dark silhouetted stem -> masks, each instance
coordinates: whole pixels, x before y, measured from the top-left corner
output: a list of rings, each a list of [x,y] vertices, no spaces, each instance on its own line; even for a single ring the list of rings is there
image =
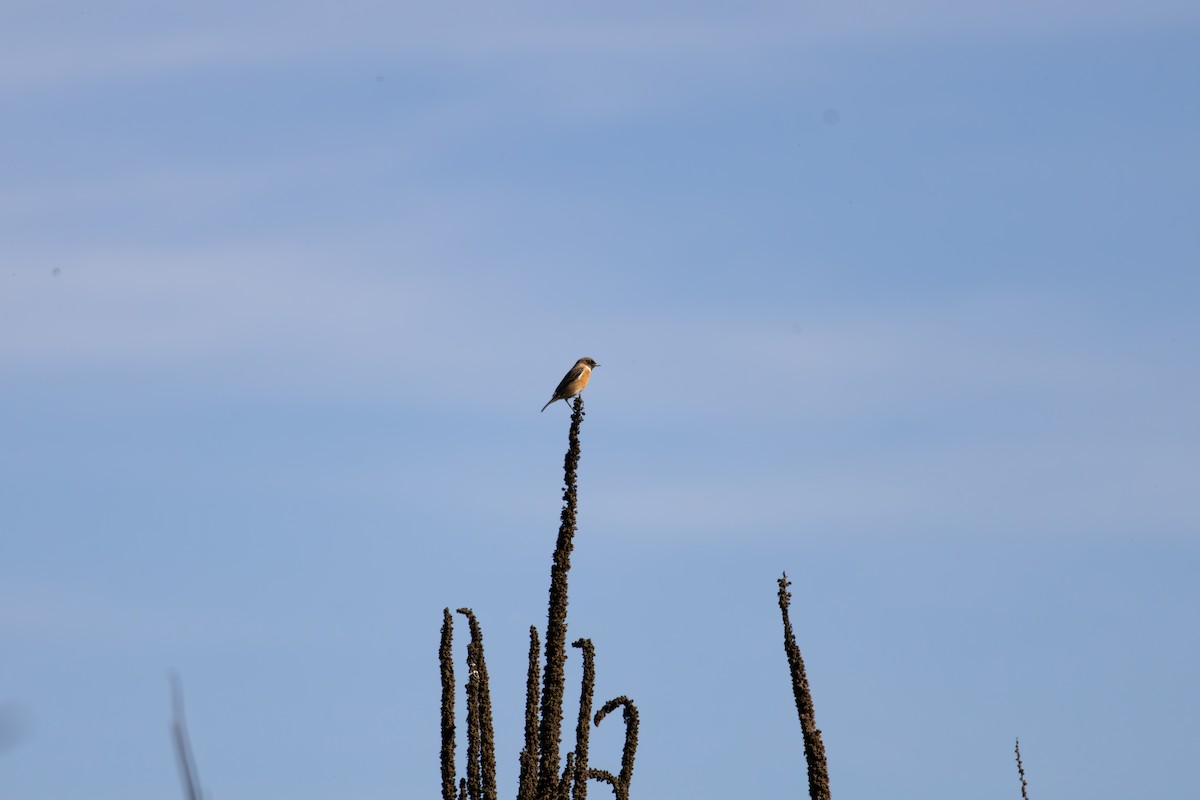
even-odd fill
[[[583,653],[583,670],[576,738],[574,771],[570,773],[573,784],[573,800],[586,800],[587,789],[588,752],[595,679],[594,656],[594,646],[591,640],[581,638],[573,643],[574,647],[581,648]]]
[[[198,772],[195,765],[186,726],[181,682],[177,674],[171,673],[173,718],[171,727],[173,741],[182,782],[187,800],[202,800],[203,794],[200,786]]]
[[[597,727],[605,717],[618,707],[622,707],[626,733],[622,757],[620,775],[614,776],[608,771],[588,769],[588,777],[606,782],[612,786],[617,800],[629,800],[629,793],[638,739],[638,727],[639,721],[637,709],[628,697],[622,696],[607,702],[595,715],[594,723]]]
[[[565,484],[560,527],[552,564],[545,649],[545,659],[539,739],[538,799],[550,800],[558,794],[559,773],[558,769],[562,719],[568,596],[568,577],[576,523],[577,494],[576,489],[576,473],[580,455],[579,431],[584,415],[583,398],[578,396],[572,412],[568,449],[564,461]]]
[[[479,715],[478,700],[474,685],[475,680],[475,671],[468,656],[468,678],[465,685],[465,690],[467,710],[467,718],[466,722],[467,732],[466,782],[469,800],[480,800],[481,796],[479,760],[480,756]]]
[[[1019,746],[1019,739],[1017,737],[1015,747],[1016,761],[1017,763],[1021,786],[1021,796],[1023,800],[1029,800],[1027,792],[1027,783],[1021,757]]]
[[[468,708],[468,789],[471,797],[483,800],[496,800],[497,794],[495,776],[495,747],[489,684],[482,633],[476,618],[471,609],[461,607],[457,612],[467,616],[471,637],[467,650],[467,662],[469,673],[466,689]]]
[[[600,782],[607,783],[612,787],[617,798],[622,797],[619,782],[619,778],[608,771],[593,768],[589,768],[588,773],[589,778]]]
[[[441,768],[443,800],[455,800],[455,714],[454,710],[455,700],[452,642],[453,621],[448,608],[445,608],[441,635],[439,658],[442,688],[441,705]]]
[[[527,691],[525,715],[525,745],[520,757],[518,800],[535,800],[537,788],[538,720],[539,685],[538,681],[540,669],[539,658],[540,643],[536,626],[530,626],[530,644],[527,675]]]
[[[571,800],[571,786],[576,769],[575,764],[575,752],[568,752],[565,761],[565,766],[557,786],[556,793],[556,800]]]
[[[803,660],[794,636],[788,613],[791,595],[786,589],[790,584],[785,573],[779,580],[779,602],[784,628],[784,644],[791,676],[794,696],[803,734],[804,749],[808,773],[810,800],[830,800],[830,791],[827,764],[821,732],[815,725],[815,714]]]

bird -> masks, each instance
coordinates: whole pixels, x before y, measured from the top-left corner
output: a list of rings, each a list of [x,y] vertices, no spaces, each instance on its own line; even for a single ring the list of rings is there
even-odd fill
[[[543,407],[542,411],[552,403],[559,400],[567,401],[569,398],[578,396],[588,384],[592,369],[600,365],[593,359],[589,357],[579,359],[563,378],[555,390],[552,397]]]

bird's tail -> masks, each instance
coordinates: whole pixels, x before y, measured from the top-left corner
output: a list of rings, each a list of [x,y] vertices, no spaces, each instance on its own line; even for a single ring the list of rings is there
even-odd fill
[[[557,398],[552,397],[551,400],[546,403],[541,410],[543,413],[546,407],[547,407],[557,399]]]

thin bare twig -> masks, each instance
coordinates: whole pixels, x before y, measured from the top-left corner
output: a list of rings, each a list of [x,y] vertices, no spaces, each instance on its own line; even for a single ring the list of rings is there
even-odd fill
[[[1020,779],[1022,800],[1029,800],[1027,792],[1027,783],[1021,757],[1019,746],[1019,738],[1017,738],[1015,745],[1016,760]]]
[[[172,695],[173,718],[171,728],[179,771],[187,800],[202,800],[203,795],[188,735],[185,718],[181,680],[177,673],[172,672],[170,676]]]

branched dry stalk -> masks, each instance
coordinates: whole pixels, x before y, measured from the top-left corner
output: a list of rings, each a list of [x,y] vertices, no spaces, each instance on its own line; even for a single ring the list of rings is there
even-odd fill
[[[539,657],[539,632],[531,625],[526,688],[525,739],[519,762],[518,800],[587,800],[587,779],[605,780],[613,786],[619,800],[627,800],[637,742],[637,711],[625,696],[609,702],[593,718],[591,712],[595,678],[593,642],[582,638],[573,644],[584,652],[580,715],[577,723],[575,748],[568,752],[560,772],[560,753],[565,674],[569,569],[576,526],[577,496],[577,470],[580,457],[580,429],[584,414],[583,399],[577,396],[572,411],[568,449],[564,459],[564,487],[560,526],[552,562],[543,663]],[[481,629],[470,609],[458,609],[470,621],[471,641],[467,648],[467,774],[455,781],[455,690],[452,660],[452,618],[446,608],[439,654],[442,682],[442,744],[441,757],[443,800],[456,800],[456,784],[458,800],[496,800],[491,706]],[[589,723],[596,725],[617,706],[624,706],[626,742],[619,775],[588,768]]]
[[[495,777],[495,748],[489,684],[481,629],[472,610],[468,608],[460,608],[457,612],[467,617],[471,636],[467,651],[468,679],[465,687],[468,707],[468,772],[467,776],[468,793],[471,800],[496,800],[497,796]]]

